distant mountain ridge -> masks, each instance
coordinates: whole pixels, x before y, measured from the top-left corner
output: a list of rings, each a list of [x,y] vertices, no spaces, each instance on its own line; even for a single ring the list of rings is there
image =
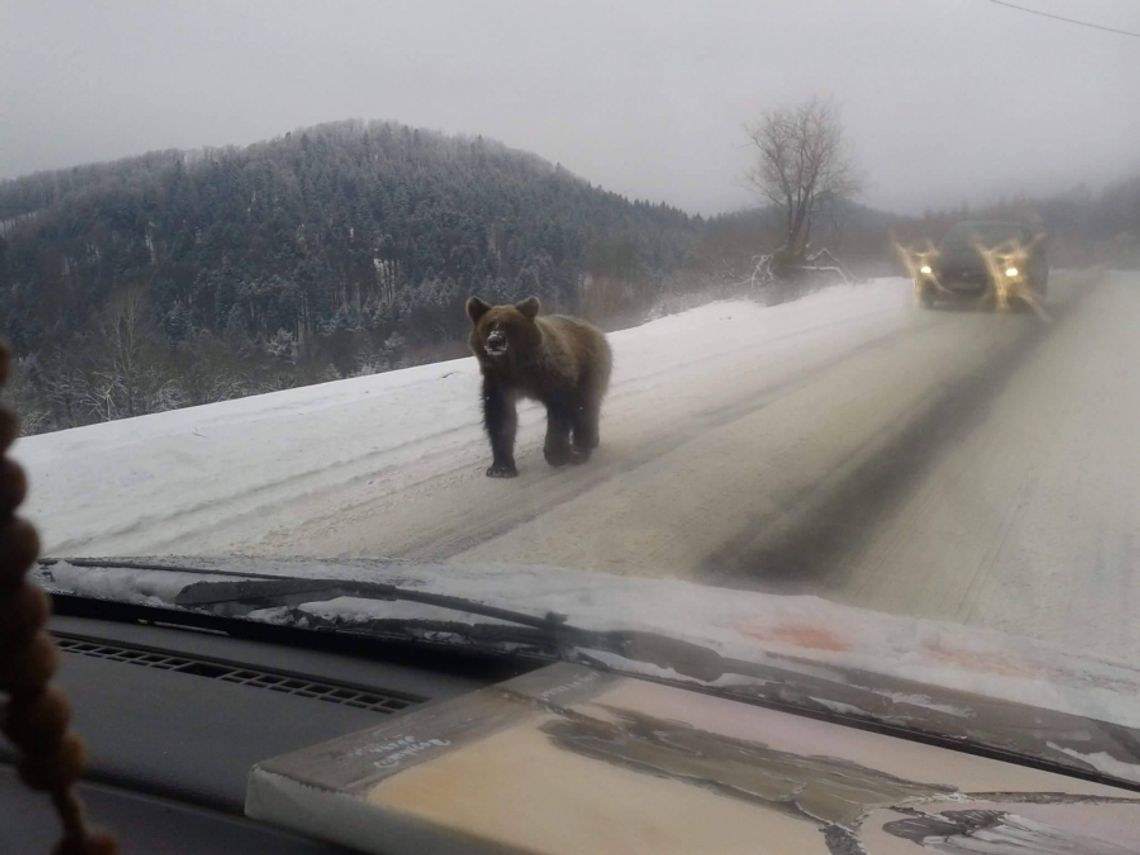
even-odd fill
[[[449,137],[388,122],[339,122],[298,131],[251,146],[189,152],[163,151],[109,163],[36,174],[0,183],[0,300],[7,333],[22,354],[77,335],[115,293],[126,288],[144,288],[155,319],[175,342],[197,332],[244,334],[257,343],[284,331],[299,338],[340,329],[365,330],[380,336],[455,331],[463,299],[472,291],[507,300],[534,292],[556,305],[573,307],[581,273],[591,271],[631,275],[673,269],[682,263],[696,231],[689,215],[663,205],[638,204],[602,190],[539,157],[481,138]]]

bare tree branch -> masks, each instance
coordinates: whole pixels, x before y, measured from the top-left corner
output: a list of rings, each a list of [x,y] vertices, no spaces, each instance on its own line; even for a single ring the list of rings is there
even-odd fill
[[[777,109],[765,113],[757,123],[746,130],[757,151],[757,160],[745,176],[762,196],[781,212],[785,226],[785,240],[782,252],[790,260],[802,260],[810,240],[812,225],[818,215],[841,200],[859,194],[860,182],[846,151],[837,109],[831,101],[813,100],[793,109]]]

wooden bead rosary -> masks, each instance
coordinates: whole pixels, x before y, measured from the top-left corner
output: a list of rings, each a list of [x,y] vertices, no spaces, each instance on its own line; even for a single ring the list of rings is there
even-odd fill
[[[78,735],[69,728],[70,707],[62,690],[49,684],[59,661],[54,642],[44,629],[50,612],[49,597],[26,577],[39,554],[39,540],[34,526],[14,514],[26,495],[27,479],[21,467],[3,455],[17,437],[17,422],[13,413],[0,406],[0,691],[8,694],[0,709],[0,730],[15,745],[20,755],[17,770],[25,785],[48,794],[60,818],[64,834],[54,850],[57,855],[113,855],[120,850],[112,835],[89,827],[74,786],[84,770],[86,747]],[[0,345],[0,387],[6,383],[11,360],[7,349]]]

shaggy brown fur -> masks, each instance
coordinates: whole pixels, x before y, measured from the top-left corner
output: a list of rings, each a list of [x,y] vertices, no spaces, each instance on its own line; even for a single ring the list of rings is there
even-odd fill
[[[480,363],[483,377],[484,420],[492,448],[493,462],[486,474],[491,477],[514,477],[517,473],[513,452],[517,425],[516,402],[519,395],[540,401],[547,407],[548,423],[543,456],[551,466],[585,462],[599,442],[598,426],[601,402],[608,384],[613,357],[603,332],[584,320],[562,315],[538,316],[540,302],[535,296],[514,305],[492,306],[476,297],[469,298],[466,308],[473,325],[469,340],[470,347]]]

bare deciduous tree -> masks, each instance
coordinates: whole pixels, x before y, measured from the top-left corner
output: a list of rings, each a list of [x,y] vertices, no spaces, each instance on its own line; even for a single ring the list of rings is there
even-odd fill
[[[747,128],[750,139],[757,150],[757,161],[747,174],[748,181],[780,211],[784,219],[785,241],[780,253],[786,261],[797,262],[803,258],[809,243],[814,219],[836,201],[856,195],[861,186],[845,148],[837,109],[832,102],[814,99],[795,108],[773,110],[765,113],[757,123]]]
[[[145,295],[141,288],[130,287],[112,296],[96,321],[89,360],[80,395],[80,402],[101,421],[125,418],[173,408],[179,404],[177,386],[166,377],[165,356],[157,345],[157,340]]]
[[[38,433],[49,428],[51,424],[51,413],[41,402],[36,393],[31,376],[39,368],[34,357],[13,361],[10,366],[10,374],[7,385],[0,392],[0,403],[6,403],[19,414],[19,425],[22,435],[28,435]]]

